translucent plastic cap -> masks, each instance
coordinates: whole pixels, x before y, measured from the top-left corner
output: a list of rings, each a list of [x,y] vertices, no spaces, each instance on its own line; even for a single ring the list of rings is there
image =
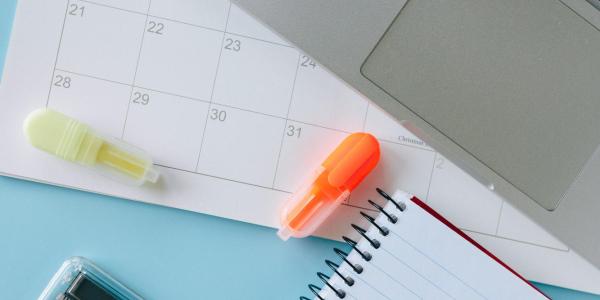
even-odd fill
[[[318,168],[313,175],[298,192],[294,193],[292,197],[284,206],[281,216],[281,227],[277,234],[282,240],[286,240],[293,236],[298,238],[310,235],[327,219],[338,205],[346,199],[350,194],[378,163],[380,156],[379,142],[372,135],[365,133],[354,133],[344,139],[341,143],[325,160]]]
[[[58,112],[48,109],[39,109],[29,114],[24,123],[24,132],[29,141],[33,146],[63,159],[96,169],[101,173],[119,181],[135,185],[140,185],[147,181],[155,183],[160,175],[153,167],[152,159],[143,151],[132,146],[121,140],[103,137],[95,132],[87,125]]]

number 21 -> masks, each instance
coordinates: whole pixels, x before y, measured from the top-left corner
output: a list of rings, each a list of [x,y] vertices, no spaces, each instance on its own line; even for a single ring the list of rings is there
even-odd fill
[[[85,6],[80,6],[77,4],[70,4],[69,6],[68,13],[69,15],[74,16],[78,16],[83,17],[84,15],[85,10]]]

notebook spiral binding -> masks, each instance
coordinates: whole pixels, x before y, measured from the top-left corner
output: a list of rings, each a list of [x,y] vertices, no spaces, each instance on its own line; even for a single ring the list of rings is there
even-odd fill
[[[355,224],[351,224],[352,228],[358,232],[365,240],[367,240],[374,249],[380,248],[381,242],[375,238],[367,235],[367,230]],[[358,248],[358,242],[346,236],[342,236],[343,240],[348,244],[367,262],[372,259],[372,255],[366,251]],[[338,271],[339,265],[329,260],[324,261],[334,272],[333,276],[339,276],[347,286],[352,286],[355,282],[353,278],[349,276],[345,276]],[[336,295],[340,299],[344,299],[347,293],[341,288],[334,287],[329,281],[330,277],[319,271],[317,275]],[[338,248],[333,248],[334,252],[350,266],[356,274],[361,274],[363,270],[361,265],[350,262],[348,258],[349,254]],[[383,236],[387,236],[390,232],[389,229],[378,224],[373,217],[361,210],[360,214],[374,226],[378,229],[379,233]],[[376,188],[377,193],[388,201],[392,202],[397,209],[402,213],[406,208],[406,204],[395,200],[380,188]],[[386,216],[393,225],[398,221],[398,217],[387,211],[380,205],[369,199],[368,203]],[[320,300],[326,300],[318,294],[322,289],[314,284],[309,284],[308,287],[313,294]],[[311,300],[301,295],[300,300]]]

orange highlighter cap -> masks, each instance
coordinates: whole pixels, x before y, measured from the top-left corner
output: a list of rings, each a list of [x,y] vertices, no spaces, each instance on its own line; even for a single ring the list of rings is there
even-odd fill
[[[277,234],[282,240],[286,240],[293,236],[297,238],[305,237],[311,234],[329,217],[336,207],[348,198],[350,194],[371,171],[377,164],[380,158],[380,150],[378,140],[369,133],[354,133],[345,138],[325,160],[298,192],[294,193],[291,198],[284,206],[281,216],[281,227]]]

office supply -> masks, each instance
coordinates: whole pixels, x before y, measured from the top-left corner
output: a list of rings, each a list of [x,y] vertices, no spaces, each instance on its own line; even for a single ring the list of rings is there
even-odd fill
[[[39,300],[141,300],[142,298],[110,276],[87,259],[82,257],[73,257],[66,260],[51,280],[38,299]]]
[[[381,143],[382,160],[372,174],[335,213],[335,219],[356,220],[376,184],[390,190],[398,188],[410,190],[522,273],[527,279],[599,293],[600,272],[574,252],[526,218],[510,204],[487,190],[444,157],[440,155],[354,91],[236,7],[224,1],[185,0],[115,1],[20,0],[0,93],[0,139],[8,145],[0,149],[0,172],[6,175],[239,220],[279,228],[278,212],[282,204],[300,185],[306,166],[316,165],[350,132],[371,131]],[[67,165],[31,147],[22,134],[22,122],[32,110],[46,105],[47,100],[48,106],[83,121],[104,134],[118,137],[148,150],[156,162],[162,178],[158,185],[135,188],[119,185],[94,174],[83,176],[77,166]],[[318,236],[338,238],[348,230],[346,226],[327,224],[329,230],[317,231]],[[162,35],[147,31],[154,23],[163,23]],[[83,17],[66,11],[85,6]],[[69,89],[60,85],[66,75],[72,80]],[[233,49],[237,40],[241,43],[239,51]]]
[[[27,138],[32,145],[40,149],[65,160],[96,169],[109,177],[136,185],[140,185],[148,181],[154,183],[158,180],[159,174],[153,167],[152,159],[144,152],[120,140],[102,137],[85,124],[50,109],[39,109],[29,114],[24,123],[24,131]]]
[[[374,5],[368,1],[329,0],[326,6],[319,0],[302,1],[234,0],[375,103],[427,143],[467,171],[483,184],[507,199],[510,203],[600,268],[600,235],[596,234],[600,223],[600,203],[597,199],[600,174],[600,84],[600,13],[596,0],[479,1],[475,3],[468,0],[452,1],[427,0],[381,1]]]
[[[340,204],[348,200],[350,194],[376,166],[380,158],[379,144],[375,137],[367,133],[353,133],[344,139],[314,172],[312,176],[306,181],[306,185],[293,194],[284,207],[281,214],[281,226],[277,233],[280,238],[285,241],[292,236],[297,238],[311,235],[333,212]]]
[[[272,229],[259,226],[251,226],[225,219],[198,215],[184,211],[120,200],[105,196],[15,179],[0,176],[0,198],[16,200],[3,202],[0,219],[3,241],[10,245],[20,245],[18,253],[3,263],[5,273],[0,271],[0,298],[5,299],[25,298],[30,299],[38,296],[44,282],[55,268],[52,262],[44,266],[29,258],[40,255],[39,248],[34,245],[48,237],[61,235],[60,230],[72,224],[92,223],[105,224],[96,232],[108,232],[112,234],[88,236],[90,227],[71,226],[71,234],[79,238],[70,240],[58,239],[44,244],[43,253],[44,261],[60,260],[64,253],[79,253],[80,245],[90,241],[89,247],[86,253],[93,257],[98,253],[111,259],[102,259],[102,265],[121,277],[141,265],[144,271],[127,278],[129,284],[160,299],[168,298],[175,294],[183,298],[193,298],[201,294],[209,298],[218,298],[221,294],[221,287],[227,287],[220,278],[227,277],[239,283],[234,290],[229,289],[229,295],[233,298],[292,298],[305,291],[295,282],[310,282],[309,272],[318,269],[317,263],[327,249],[340,244],[331,240],[313,239],[298,241],[298,247],[285,246],[272,238]],[[558,299],[598,299],[598,296],[552,286],[536,283],[546,294]],[[12,22],[17,0],[0,2],[0,40],[4,40]],[[229,265],[254,260],[259,266],[270,262],[274,268],[260,268],[238,269],[234,276],[228,268],[222,268],[224,261]],[[147,261],[169,261],[158,268],[162,274],[176,274],[176,276],[165,276],[161,285],[153,285],[155,273],[148,266]],[[249,252],[227,246],[248,236],[253,236],[245,245],[256,252]],[[177,246],[162,248],[166,244],[156,235],[162,232],[186,232],[186,234],[169,235],[170,242]],[[288,278],[267,290],[256,288],[262,284],[283,277]],[[203,275],[208,268],[213,277],[205,278],[200,285],[194,280]],[[121,251],[141,246],[155,251]],[[182,278],[189,278],[189,289],[181,289]],[[91,204],[94,214],[78,214]],[[278,257],[295,257],[294,261],[281,259],[273,266]],[[131,235],[123,227],[135,228],[135,234]],[[120,240],[118,247],[112,247],[112,240]],[[28,216],[15,222],[13,216]],[[91,247],[93,241],[108,241]],[[43,223],[45,230],[41,231],[35,229]],[[182,253],[181,248],[183,244],[189,253]],[[0,57],[7,50],[0,47]],[[201,268],[193,268],[195,263],[201,263]],[[31,211],[31,205],[39,209]],[[30,269],[39,270],[31,274]],[[64,216],[60,218],[51,217],[57,215]],[[201,236],[201,240],[191,238]],[[144,222],[143,229],[138,226]],[[209,228],[221,228],[216,231]],[[207,255],[213,259],[206,260]]]
[[[381,199],[387,202],[384,207],[370,200],[371,206],[379,211],[378,216],[373,217],[371,212],[361,212],[362,216],[370,222],[369,227],[365,228],[354,224],[350,225],[362,236],[358,242],[346,236],[342,237],[354,249],[349,254],[336,248],[335,252],[344,259],[340,265],[329,260],[325,262],[334,272],[331,276],[318,272],[318,276],[324,283],[324,289],[310,283],[309,287],[318,299],[510,299],[547,299],[547,297],[513,270],[416,197],[398,190],[391,197],[381,189],[377,189]]]
[[[285,243],[274,237],[274,229],[261,226],[252,226],[241,222],[131,201],[123,201],[117,198],[0,176],[0,199],[4,199],[0,213],[0,232],[3,244],[16,246],[0,248],[0,299],[36,299],[67,255],[83,254],[130,288],[144,296],[150,296],[154,299],[169,299],[176,295],[181,299],[221,299],[225,293],[229,299],[297,299],[299,295],[307,295],[306,283],[317,283],[314,272],[330,270],[322,263],[325,257],[339,263],[330,249],[337,247],[347,252],[351,250],[346,244],[321,238],[292,239]],[[600,296],[534,283],[551,298],[569,300],[599,300]],[[273,283],[266,288],[265,282]]]

